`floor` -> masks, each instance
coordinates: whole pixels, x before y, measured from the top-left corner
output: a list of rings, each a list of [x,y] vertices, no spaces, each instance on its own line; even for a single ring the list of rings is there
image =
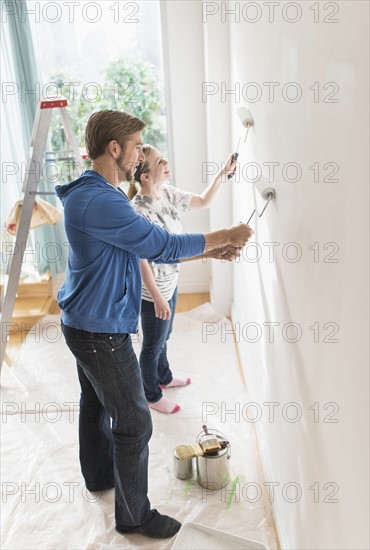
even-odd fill
[[[85,490],[79,469],[77,432],[79,388],[73,359],[61,338],[58,315],[51,315],[42,320],[19,350],[11,368],[5,368],[3,373],[2,444],[3,515],[2,545],[4,549],[87,549],[128,548],[145,549],[176,548],[173,541],[152,541],[138,535],[123,537],[114,531],[114,489],[96,498]],[[235,347],[221,342],[208,346],[201,337],[204,323],[228,323],[227,319],[220,317],[208,303],[177,315],[169,347],[170,360],[180,372],[190,375],[193,383],[189,387],[167,390],[168,397],[182,405],[179,414],[168,416],[152,411],[154,431],[150,444],[149,496],[153,506],[163,512],[176,517],[188,526],[193,523],[220,530],[228,534],[259,542],[245,542],[241,549],[279,548],[270,505],[265,498],[246,498],[245,488],[249,484],[263,486],[264,479],[253,425],[232,421],[225,422],[222,413],[222,402],[244,402],[248,399],[240,375]],[[186,481],[176,479],[173,470],[173,450],[178,444],[191,444],[202,429],[203,422],[227,435],[231,445],[230,482],[222,491],[205,490],[197,483],[196,475]],[[207,300],[207,295],[194,295],[179,299],[179,309],[186,309]],[[135,352],[139,352],[139,343],[134,341]],[[187,549],[200,547],[192,544]],[[210,547],[218,548],[219,542]]]
[[[198,293],[194,294],[179,294],[176,312],[182,312],[190,310],[202,304],[210,301],[210,297],[209,293]],[[20,347],[24,341],[26,336],[27,331],[20,331],[15,334],[11,334],[6,348],[6,357],[8,366],[12,365]],[[60,309],[56,301],[54,300],[48,311],[49,314],[60,314]],[[27,311],[25,311],[23,315],[27,316]]]

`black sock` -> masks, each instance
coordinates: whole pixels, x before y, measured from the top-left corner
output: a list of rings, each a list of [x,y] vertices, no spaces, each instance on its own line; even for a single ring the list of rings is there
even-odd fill
[[[117,531],[122,534],[137,533],[154,538],[168,538],[174,536],[179,530],[182,524],[175,519],[168,516],[160,514],[156,509],[151,510],[151,515],[148,521],[146,521],[143,525],[127,529],[123,529],[116,527]]]

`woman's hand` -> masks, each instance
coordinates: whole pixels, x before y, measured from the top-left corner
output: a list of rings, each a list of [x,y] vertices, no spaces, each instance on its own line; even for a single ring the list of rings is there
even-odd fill
[[[221,170],[221,174],[222,176],[226,176],[229,174],[234,172],[236,167],[236,161],[234,155],[234,153],[231,153],[226,162],[225,167]]]
[[[162,297],[164,296],[161,296],[154,300],[155,316],[155,317],[160,319],[163,320],[169,320],[171,317],[171,311],[168,302]]]

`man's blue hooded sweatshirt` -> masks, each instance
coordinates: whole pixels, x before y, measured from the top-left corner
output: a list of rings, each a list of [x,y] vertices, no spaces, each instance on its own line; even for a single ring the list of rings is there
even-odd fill
[[[177,262],[179,258],[188,257],[201,254],[205,246],[205,237],[200,234],[172,234],[146,219],[135,211],[126,195],[111,185],[95,171],[87,170],[77,179],[68,184],[56,187],[56,191],[64,206],[64,221],[69,244],[69,252],[65,280],[58,294],[58,303],[62,311],[62,320],[65,325],[90,332],[113,333],[136,333],[141,301],[141,279],[139,259],[143,258],[160,263],[168,263]]]

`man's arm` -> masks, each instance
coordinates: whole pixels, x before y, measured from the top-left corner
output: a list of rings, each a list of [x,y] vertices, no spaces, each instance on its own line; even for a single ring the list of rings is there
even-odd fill
[[[203,254],[199,255],[189,258],[181,259],[180,263],[196,260],[205,260],[209,258],[211,259],[215,259],[227,261],[232,261],[239,257],[242,249],[231,245],[221,246]]]
[[[224,229],[210,233],[204,235],[206,243],[202,254],[208,254],[212,252],[217,255],[215,256],[208,256],[216,258],[218,253],[221,253],[225,247],[230,247],[229,250],[233,249],[242,249],[254,233],[254,232],[247,224],[241,223],[228,229]]]
[[[84,225],[87,231],[96,238],[144,258],[161,263],[167,263],[175,261],[181,258],[196,256],[223,246],[231,245],[237,248],[242,248],[253,233],[252,229],[244,223],[233,227],[205,234],[176,234],[168,232],[135,211],[128,199],[112,190],[97,194],[91,202],[84,216]]]

